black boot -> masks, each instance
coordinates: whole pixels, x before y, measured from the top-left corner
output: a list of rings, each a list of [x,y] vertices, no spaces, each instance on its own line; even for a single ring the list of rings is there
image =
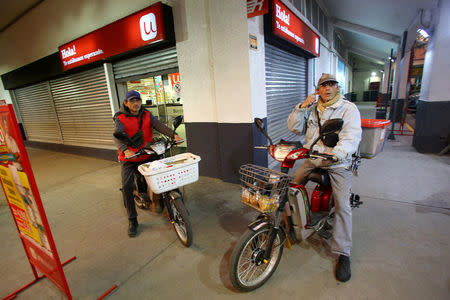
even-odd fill
[[[128,233],[129,237],[135,237],[137,234],[137,228],[139,224],[138,223],[137,218],[134,218],[129,220],[129,226]]]
[[[340,255],[338,261],[336,269],[336,277],[339,281],[344,282],[348,281],[351,277],[350,261],[349,257],[344,255]]]

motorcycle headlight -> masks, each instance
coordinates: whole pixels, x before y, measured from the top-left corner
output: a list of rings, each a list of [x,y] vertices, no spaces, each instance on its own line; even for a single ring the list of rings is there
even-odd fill
[[[287,155],[294,149],[295,149],[295,146],[287,145],[277,145],[274,150],[274,152],[273,156],[275,160],[282,162],[285,160]]]

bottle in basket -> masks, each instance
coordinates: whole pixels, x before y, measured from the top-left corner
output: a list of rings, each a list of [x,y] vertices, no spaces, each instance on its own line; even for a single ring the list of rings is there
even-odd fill
[[[274,211],[278,208],[279,204],[279,199],[280,201],[279,197],[280,198],[278,193],[277,193],[273,195],[272,195],[270,199],[271,204],[272,208],[273,212]]]
[[[257,190],[254,197],[253,198],[253,202],[251,204],[256,207],[259,207],[259,202],[261,198],[261,194],[259,190]]]
[[[249,190],[245,187],[242,187],[242,201],[246,203],[250,203],[250,194]]]
[[[262,195],[260,198],[259,202],[259,206],[261,210],[269,212],[270,210],[271,212],[273,208],[272,201],[273,197],[272,199],[271,197],[266,195]]]

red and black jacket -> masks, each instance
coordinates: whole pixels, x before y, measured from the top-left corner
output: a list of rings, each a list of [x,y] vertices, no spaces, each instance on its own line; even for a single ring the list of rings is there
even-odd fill
[[[139,157],[131,159],[126,159],[123,152],[128,149],[129,149],[135,152],[143,147],[147,143],[152,141],[153,137],[153,129],[154,129],[163,134],[170,137],[174,134],[174,131],[161,122],[142,106],[138,114],[139,115],[132,115],[127,107],[122,105],[121,109],[114,116],[115,127],[114,132],[122,132],[127,134],[130,139],[138,132],[139,128],[140,119],[142,116],[142,123],[141,128],[143,135],[143,141],[139,148],[135,148],[129,145],[125,142],[114,137],[115,143],[118,149],[119,157],[119,161],[141,162],[147,159],[150,155],[143,155]]]
[[[130,161],[137,162],[146,160],[150,155],[143,155],[130,159],[125,159],[124,151],[128,149],[136,152],[143,147],[147,143],[152,141],[153,137],[151,113],[143,108],[141,108],[138,115],[132,115],[128,110],[122,107],[121,110],[114,115],[115,127],[115,131],[118,131],[126,133],[130,139],[139,131],[140,123],[142,117],[142,123],[141,127],[143,139],[143,141],[139,148],[135,148],[130,145],[128,145],[125,141],[121,141],[115,138],[115,142],[118,147],[119,161]]]

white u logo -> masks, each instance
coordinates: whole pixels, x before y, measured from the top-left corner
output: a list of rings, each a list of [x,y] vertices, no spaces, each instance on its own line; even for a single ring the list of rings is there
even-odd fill
[[[157,27],[155,15],[152,13],[148,13],[150,14],[145,15],[140,18],[140,27],[141,37],[143,41],[147,41],[155,38],[157,34]]]

